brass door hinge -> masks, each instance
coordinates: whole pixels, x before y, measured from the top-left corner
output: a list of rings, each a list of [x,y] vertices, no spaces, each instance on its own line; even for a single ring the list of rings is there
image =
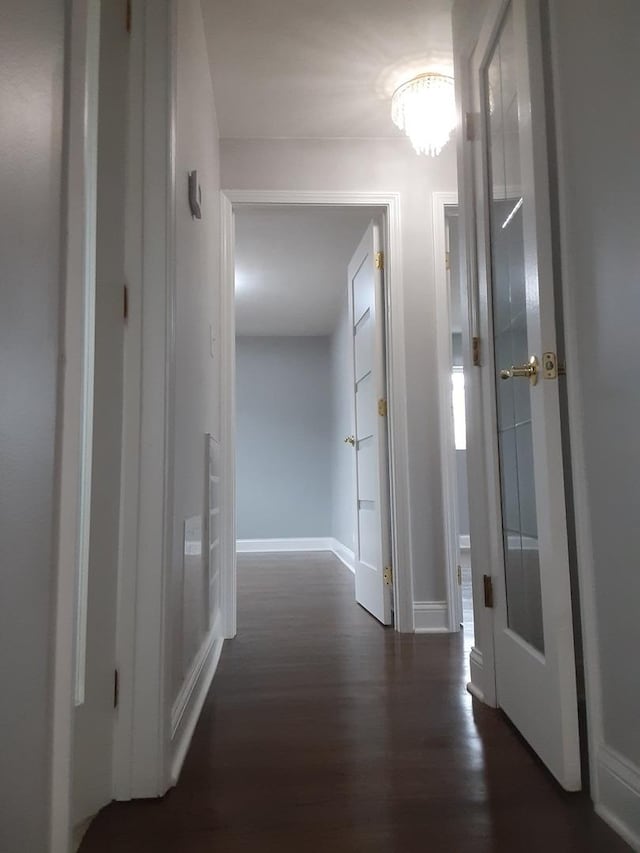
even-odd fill
[[[132,0],[126,0],[125,23],[127,33],[131,33],[132,25]]]
[[[118,707],[119,701],[119,673],[117,669],[114,669],[114,682],[113,701],[113,705],[114,709]]]
[[[383,573],[383,578],[385,585],[390,586],[393,584],[393,572],[391,566],[385,566]]]
[[[494,608],[493,587],[492,580],[491,576],[487,575],[483,575],[484,601],[484,606],[488,608]]]
[[[459,564],[457,567],[457,581],[459,586],[462,586],[462,568]]]
[[[384,269],[384,253],[381,251],[377,251],[375,257],[375,268],[379,270]]]
[[[128,319],[129,311],[129,304],[128,289],[127,285],[124,285],[123,290],[123,318],[125,321]]]
[[[379,416],[383,417],[387,417],[387,400],[380,398],[378,401],[378,412]]]
[[[473,366],[480,366],[480,338],[475,335],[472,339],[472,360]]]

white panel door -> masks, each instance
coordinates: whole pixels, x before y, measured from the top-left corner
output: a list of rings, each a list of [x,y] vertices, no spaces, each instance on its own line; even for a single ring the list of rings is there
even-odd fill
[[[558,377],[548,353],[557,353],[553,274],[539,3],[534,0],[492,0],[471,64],[474,98],[483,134],[475,146],[476,220],[478,231],[479,300],[482,338],[487,344],[482,376],[489,479],[489,505],[493,520],[494,643],[498,703],[566,790],[580,789],[581,782],[575,661],[559,397]]]
[[[390,532],[388,462],[386,415],[380,413],[379,407],[386,399],[383,274],[380,261],[381,239],[378,225],[371,222],[348,267],[349,312],[353,336],[354,415],[355,433],[350,439],[354,446],[356,477],[356,524],[355,599],[383,624],[392,624],[392,588],[389,580],[385,580],[384,571],[390,564]]]

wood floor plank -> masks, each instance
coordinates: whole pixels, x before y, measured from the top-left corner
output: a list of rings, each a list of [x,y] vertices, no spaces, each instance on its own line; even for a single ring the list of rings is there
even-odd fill
[[[473,701],[465,689],[466,675],[462,636],[443,635],[400,635],[380,625],[353,601],[353,576],[329,553],[248,555],[239,559],[239,625],[237,638],[226,645],[178,786],[160,800],[110,805],[93,821],[80,853],[330,853],[621,853],[630,849],[595,815],[587,796],[564,794],[502,715]]]

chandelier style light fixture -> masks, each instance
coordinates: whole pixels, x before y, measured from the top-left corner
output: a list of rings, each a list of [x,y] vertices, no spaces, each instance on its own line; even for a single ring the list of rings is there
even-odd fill
[[[429,72],[415,77],[398,87],[392,95],[391,112],[393,122],[407,134],[417,154],[437,156],[449,139],[456,124],[456,115],[453,78],[439,73]]]

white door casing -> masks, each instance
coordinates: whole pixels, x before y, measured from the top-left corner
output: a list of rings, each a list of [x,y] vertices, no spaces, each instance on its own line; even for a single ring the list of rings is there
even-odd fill
[[[458,581],[458,567],[460,560],[458,509],[458,496],[454,433],[452,382],[451,376],[453,360],[451,331],[452,327],[450,303],[451,291],[451,278],[446,259],[450,252],[447,222],[447,209],[458,207],[458,194],[449,192],[435,192],[432,196],[434,251],[434,277],[436,297],[436,321],[438,356],[441,459],[443,502],[443,525],[446,540],[448,629],[452,632],[459,631],[462,618],[462,588]]]
[[[380,230],[376,222],[371,222],[348,267],[348,300],[353,344],[354,432],[352,437],[355,460],[356,494],[355,521],[355,599],[383,624],[388,625],[392,620],[390,578],[385,579],[385,568],[390,566],[390,532],[386,411],[386,390],[383,269]]]
[[[579,790],[581,782],[575,662],[558,386],[557,378],[542,378],[543,352],[557,352],[554,303],[554,289],[549,220],[549,197],[539,4],[533,0],[495,0],[489,5],[483,28],[471,61],[474,112],[479,115],[481,134],[474,147],[480,331],[485,351],[482,365],[483,413],[487,457],[486,463],[495,606],[494,631],[497,701],[565,789]],[[538,383],[534,387],[526,377],[509,379],[521,401],[530,407],[530,422],[514,423],[510,440],[503,422],[502,392],[495,387],[501,369],[510,368],[499,339],[498,316],[503,274],[496,267],[500,234],[520,219],[522,226],[522,260],[526,324],[521,332],[530,355],[536,355],[541,363]],[[516,132],[504,117],[504,199],[499,199],[495,175],[489,175],[491,132],[501,120],[494,83],[489,86],[489,69],[499,50],[500,98],[509,90],[509,104],[517,103]],[[523,589],[521,600],[531,597],[531,579],[539,561],[540,628],[528,633],[515,627],[516,600],[511,562],[508,581],[505,577],[505,550],[511,561],[512,540],[518,537]],[[535,530],[524,535],[522,519],[518,535],[510,532],[509,512],[508,485],[507,441],[513,441],[520,520],[527,514],[535,519]],[[520,446],[518,429],[530,430],[533,476],[528,478],[525,466],[517,467],[524,452]],[[513,318],[514,267],[509,268],[508,310]],[[523,508],[523,490],[528,484],[532,497],[535,480],[535,500]],[[501,201],[510,209],[503,222],[497,222]]]
[[[221,322],[222,393],[223,397],[222,440],[224,495],[224,512],[222,521],[223,599],[226,626],[235,626],[235,597],[236,581],[235,548],[234,454],[233,443],[235,428],[234,405],[234,257],[234,208],[247,204],[282,204],[380,207],[384,214],[384,233],[387,252],[385,259],[385,300],[387,360],[390,496],[392,526],[391,535],[394,575],[393,593],[394,607],[394,627],[400,632],[413,632],[413,589],[411,555],[408,445],[406,407],[406,383],[400,204],[398,192],[378,192],[282,190],[240,190],[226,189],[221,194],[223,304]]]
[[[53,680],[50,818],[48,852],[57,853],[68,850],[73,818],[72,785],[72,762],[75,710],[84,700],[87,602],[88,547],[90,515],[93,409],[95,296],[97,143],[98,128],[97,101],[99,72],[100,0],[75,0],[69,5],[68,76],[65,159],[66,163],[65,211],[66,241],[65,247],[63,364],[60,415],[61,426],[58,492],[55,498],[59,507]]]

